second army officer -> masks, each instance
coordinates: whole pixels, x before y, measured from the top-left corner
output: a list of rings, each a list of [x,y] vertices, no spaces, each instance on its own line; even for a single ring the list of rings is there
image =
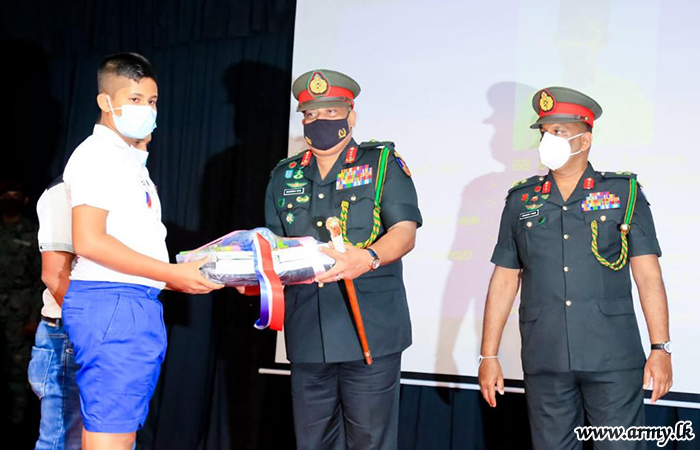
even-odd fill
[[[345,232],[346,252],[325,251],[337,261],[333,269],[319,277],[316,284],[286,286],[285,336],[288,358],[291,362],[291,381],[296,439],[298,449],[397,449],[401,354],[411,343],[411,326],[402,272],[401,258],[414,248],[417,227],[422,223],[414,185],[408,168],[390,142],[373,142],[358,145],[352,136],[355,123],[354,99],[360,94],[360,86],[348,76],[331,70],[315,70],[302,75],[293,83],[293,93],[299,104],[297,110],[303,113],[304,137],[310,149],[279,163],[272,173],[265,199],[266,226],[280,236],[312,236],[321,241],[331,240],[325,225],[327,217],[340,216]],[[366,365],[346,298],[347,294],[341,279],[355,280],[357,295],[374,361],[373,365]]]
[[[588,161],[593,139],[593,126],[603,113],[600,105],[587,95],[566,87],[552,87],[536,92],[532,104],[540,118],[531,126],[542,134],[539,152],[542,164],[551,169],[546,176],[534,176],[517,183],[509,192],[503,212],[498,241],[491,261],[496,265],[490,284],[485,311],[479,378],[482,394],[491,406],[496,406],[495,387],[503,395],[503,376],[497,355],[503,329],[519,287],[521,291],[519,314],[526,399],[534,450],[582,449],[582,443],[573,431],[587,420],[594,426],[644,426],[644,397],[642,386],[653,380],[652,403],[667,393],[672,382],[667,300],[658,259],[661,255],[650,207],[631,172],[596,172]],[[649,358],[645,358],[634,309],[630,271],[636,281],[652,344]],[[646,449],[643,441],[602,440],[594,443],[594,449]]]

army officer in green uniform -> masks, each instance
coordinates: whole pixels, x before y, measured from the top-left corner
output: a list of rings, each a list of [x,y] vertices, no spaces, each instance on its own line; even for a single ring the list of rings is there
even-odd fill
[[[602,108],[590,97],[568,88],[551,87],[537,92],[533,99],[533,106],[539,118],[532,128],[539,129],[542,137],[539,149],[542,164],[551,170],[546,176],[536,176],[520,181],[509,191],[502,217],[499,236],[492,259],[495,266],[486,303],[479,372],[482,395],[491,406],[496,406],[495,390],[503,394],[503,376],[497,357],[502,332],[517,292],[521,287],[521,303],[519,311],[525,389],[534,449],[582,449],[573,428],[584,425],[584,413],[592,426],[644,426],[643,389],[653,379],[652,403],[666,394],[672,383],[667,301],[658,259],[661,254],[649,205],[634,175],[628,172],[596,172],[588,161],[594,121],[602,116]],[[636,282],[652,345],[647,360],[641,341],[632,300],[630,268]],[[644,441],[595,441],[595,449],[644,449]]]
[[[401,352],[411,345],[411,325],[402,274],[401,258],[414,248],[416,232],[422,221],[410,172],[391,142],[356,143],[352,135],[356,117],[354,102],[360,91],[359,85],[347,75],[330,70],[315,70],[301,76],[293,83],[293,92],[303,116],[304,136],[310,149],[279,163],[271,175],[265,202],[266,226],[280,236],[312,236],[321,241],[331,240],[325,225],[327,217],[340,217],[347,241],[346,252],[327,251],[337,262],[333,269],[319,277],[315,284],[286,286],[285,330],[287,354],[291,364],[292,395],[297,448],[301,450],[343,449],[386,450],[397,449],[398,412]],[[366,366],[341,279],[353,279],[374,363]]]

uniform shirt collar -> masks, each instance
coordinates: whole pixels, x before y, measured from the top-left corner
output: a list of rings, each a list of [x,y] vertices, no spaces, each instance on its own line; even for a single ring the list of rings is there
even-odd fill
[[[588,178],[597,178],[596,173],[590,162],[588,162],[587,167],[580,179],[578,181],[576,187],[568,199],[564,201],[560,191],[555,181],[551,171],[547,174],[546,181],[550,181],[552,185],[551,194],[547,201],[555,204],[559,206],[569,205],[584,198],[586,196],[586,192],[583,187],[584,180]]]
[[[322,186],[335,182],[338,174],[346,165],[345,161],[349,150],[351,147],[359,148],[354,138],[351,139],[344,149],[344,150],[340,152],[337,159],[331,169],[326,176],[325,179],[321,179],[317,164],[316,158],[312,157],[306,176],[317,184]],[[358,150],[358,154],[354,161],[359,160],[359,149]]]

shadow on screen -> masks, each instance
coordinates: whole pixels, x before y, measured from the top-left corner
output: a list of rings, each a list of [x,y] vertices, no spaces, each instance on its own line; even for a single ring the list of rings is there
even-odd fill
[[[490,87],[487,93],[487,99],[493,110],[492,115],[484,119],[484,123],[494,126],[489,150],[494,159],[504,166],[504,171],[488,173],[477,178],[464,187],[458,214],[455,237],[450,250],[451,269],[444,289],[441,310],[441,321],[437,351],[436,372],[446,374],[461,374],[455,355],[457,341],[460,333],[472,333],[471,340],[480,342],[484,305],[493,266],[489,261],[496,242],[504,199],[514,181],[528,177],[537,172],[538,166],[537,153],[531,149],[538,142],[535,131],[526,130],[532,134],[523,134],[518,130],[518,136],[523,135],[527,144],[515,144],[515,130],[529,122],[530,117],[524,113],[525,120],[519,118],[517,112],[524,109],[518,104],[528,98],[526,105],[529,109],[529,99],[535,89],[529,86],[512,82],[501,82]],[[513,339],[519,336],[505,335],[499,352],[503,360],[519,360],[519,341]],[[464,318],[468,314],[474,318],[474,322],[467,325],[467,329],[463,329]],[[476,360],[478,354],[465,356]],[[464,376],[464,367],[461,372]]]

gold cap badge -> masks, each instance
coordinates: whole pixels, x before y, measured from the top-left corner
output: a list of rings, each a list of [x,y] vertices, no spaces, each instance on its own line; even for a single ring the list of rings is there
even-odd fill
[[[310,78],[307,84],[307,90],[314,96],[319,96],[325,94],[329,90],[330,84],[327,78],[320,72],[314,72]]]
[[[545,90],[543,90],[540,95],[539,105],[542,112],[548,112],[553,109],[555,105],[555,101],[554,97]]]

